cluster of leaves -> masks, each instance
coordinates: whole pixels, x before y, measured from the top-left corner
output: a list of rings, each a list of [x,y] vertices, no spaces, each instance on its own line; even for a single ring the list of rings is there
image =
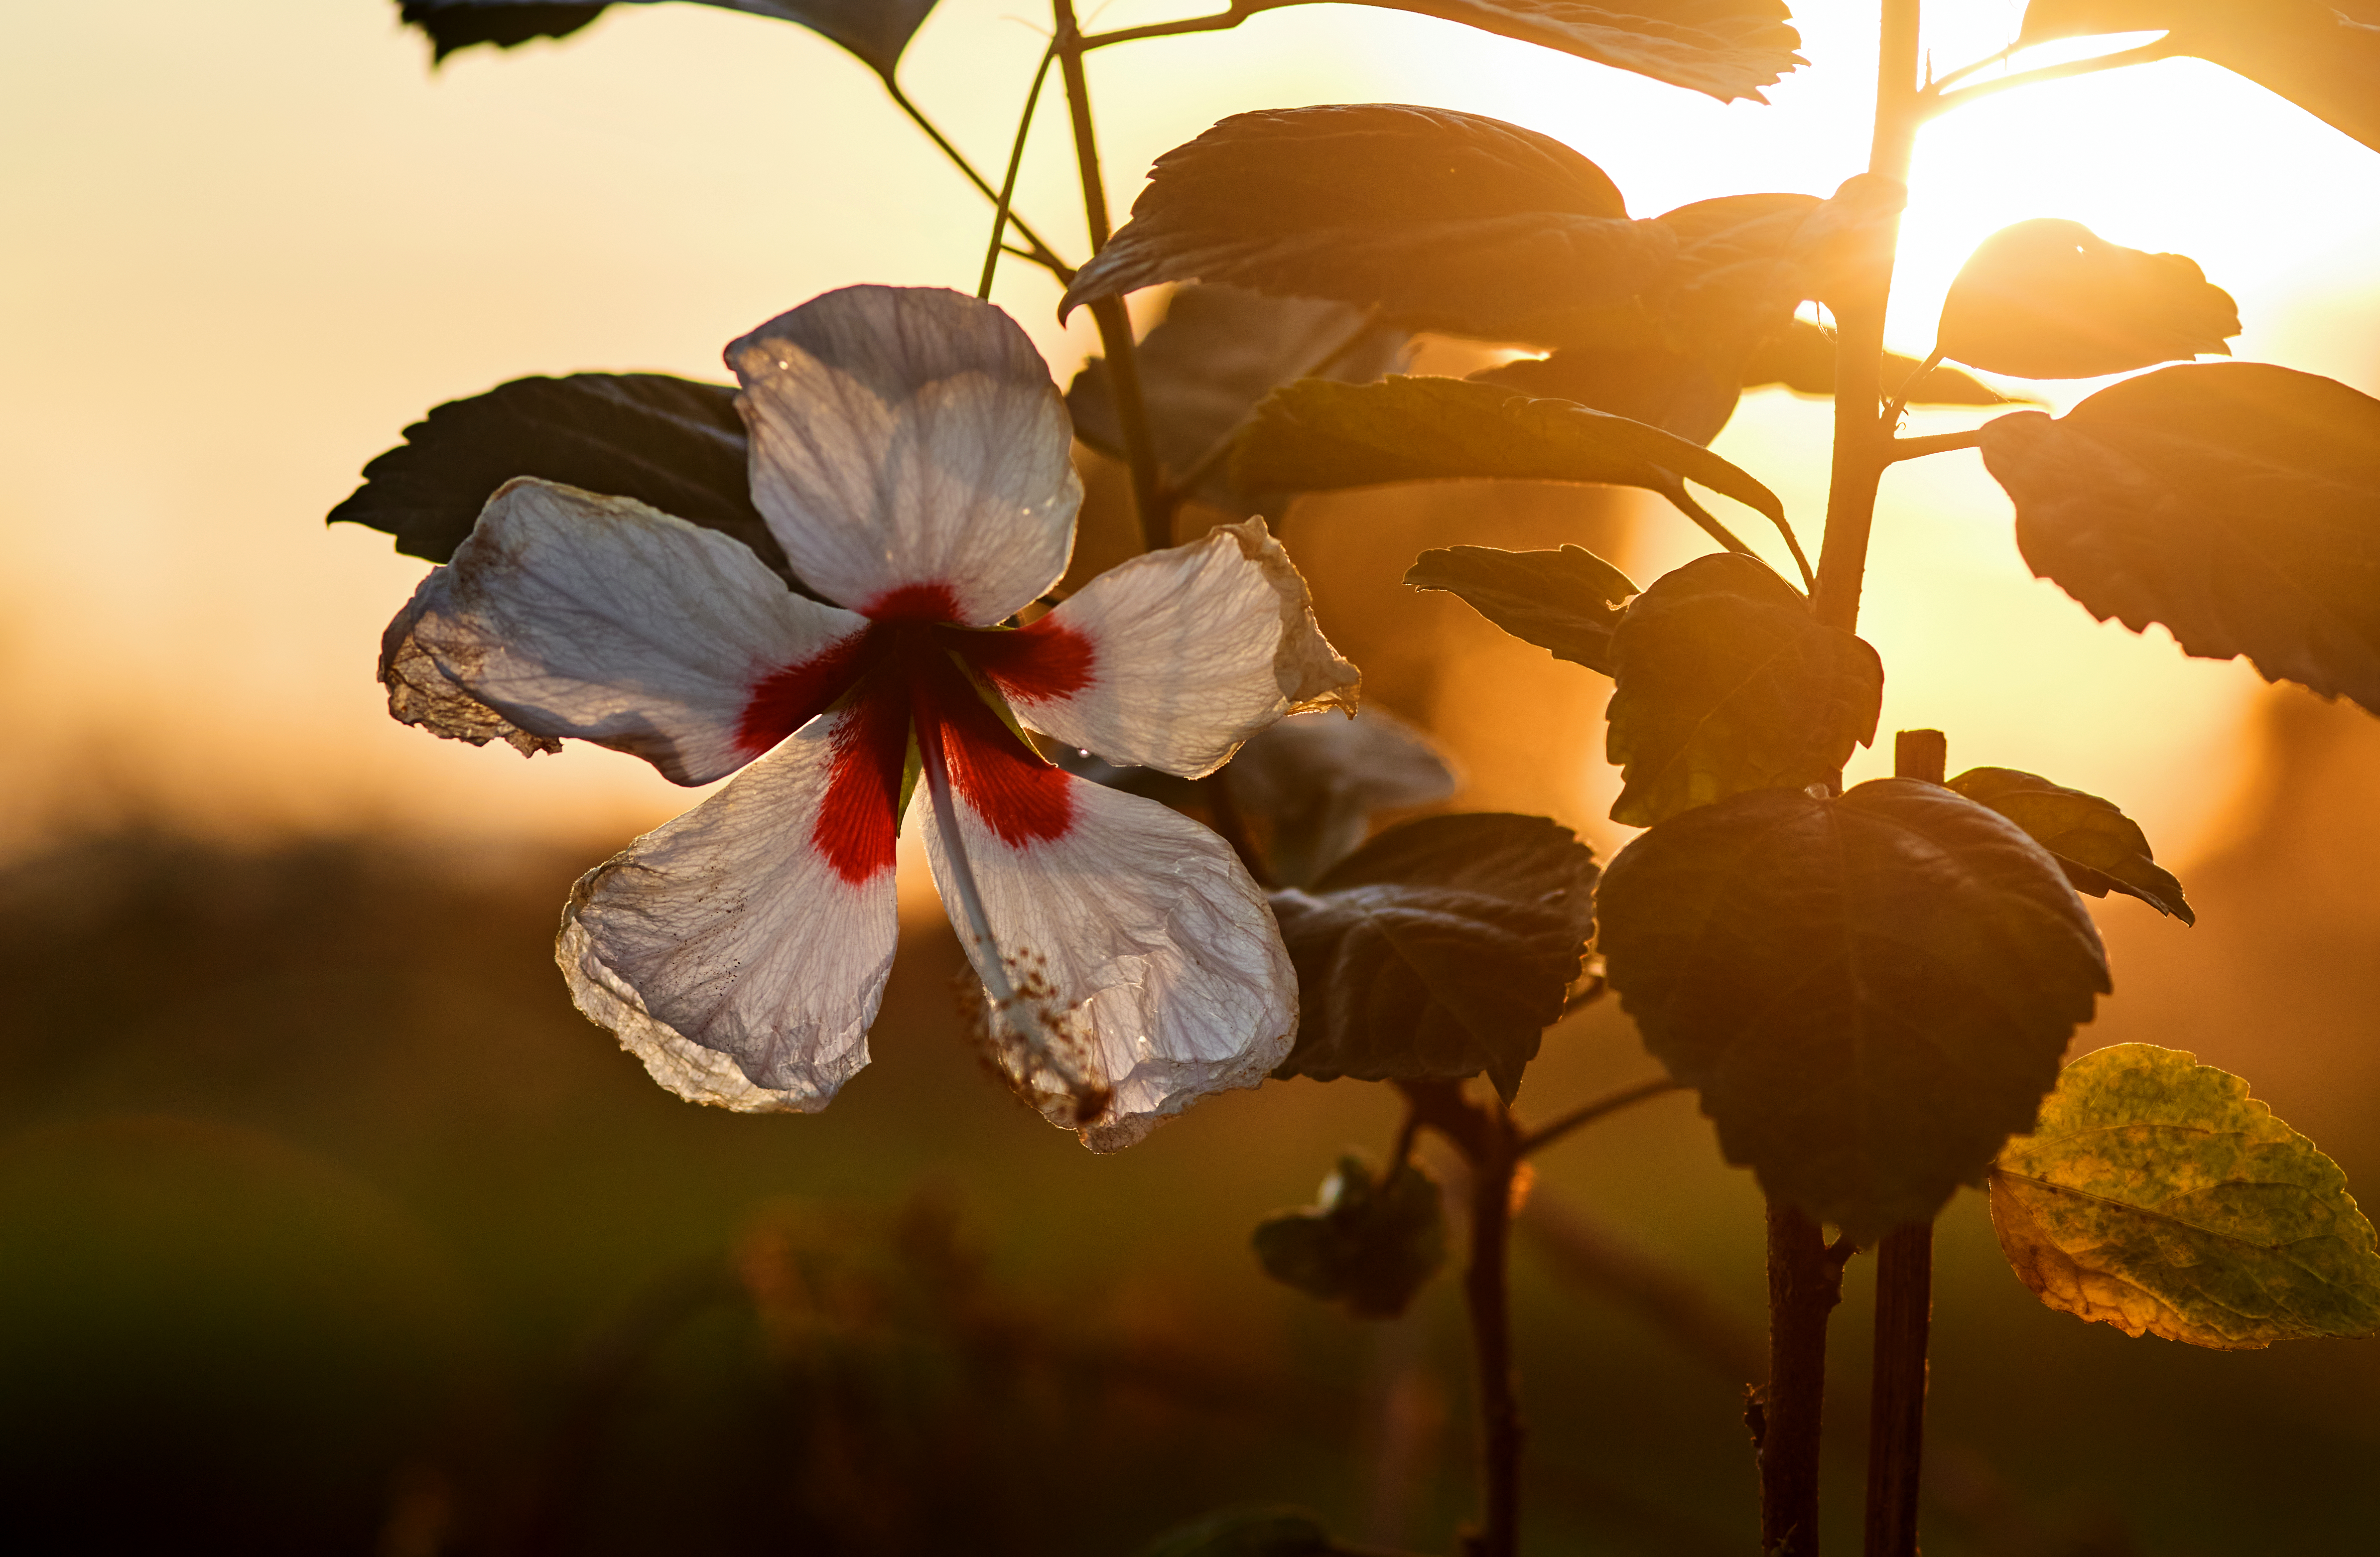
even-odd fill
[[[1396,1318],[1445,1260],[1445,1232],[1439,1185],[1410,1161],[1378,1174],[1360,1156],[1342,1156],[1323,1184],[1317,1206],[1275,1214],[1258,1224],[1252,1240],[1260,1263],[1271,1277],[1320,1299],[1340,1301],[1358,1318]]]

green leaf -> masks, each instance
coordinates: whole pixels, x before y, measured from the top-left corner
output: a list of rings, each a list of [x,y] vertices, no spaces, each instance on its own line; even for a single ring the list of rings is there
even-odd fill
[[[1630,605],[1612,634],[1609,651],[1616,686],[1609,710],[1608,759],[1622,770],[1624,784],[1610,816],[1628,825],[1644,826],[1741,792],[1771,786],[1792,789],[1832,781],[1856,747],[1872,742],[1880,712],[1883,670],[1876,651],[1853,635],[1816,622],[1803,596],[1762,564],[1733,553],[1705,556],[1657,580]]]
[[[1410,588],[1453,592],[1504,631],[1571,662],[1610,675],[1610,638],[1622,614],[1621,603],[1640,591],[1617,567],[1582,548],[1567,544],[1557,551],[1510,552],[1488,547],[1465,546],[1423,552],[1402,580]]]
[[[362,487],[329,513],[328,522],[353,522],[393,535],[398,552],[443,564],[472,529],[489,496],[516,477],[538,477],[607,495],[631,497],[692,523],[743,541],[782,577],[791,578],[785,557],[750,498],[746,430],[735,406],[735,388],[657,374],[590,374],[515,380],[482,395],[441,405],[404,432],[406,442],[367,464]]]
[[[1392,328],[1364,329],[1364,313],[1347,305],[1320,299],[1273,298],[1234,287],[1200,286],[1176,291],[1162,320],[1139,343],[1136,357],[1141,387],[1160,463],[1172,480],[1180,480],[1247,420],[1268,394],[1308,374],[1350,383],[1367,382],[1403,365],[1410,337]],[[1094,356],[1074,380],[1065,396],[1076,434],[1084,443],[1119,459],[1126,457],[1104,359]],[[1241,517],[1267,509],[1266,494],[1242,493],[1232,484],[1220,459],[1194,487],[1191,495]]]
[[[1764,1190],[1866,1242],[1897,1224],[1931,1219],[1961,1184],[1978,1179],[2009,1135],[2031,1128],[2070,1035],[2110,985],[2097,932],[2053,858],[2012,822],[1938,785],[1890,778],[1862,785],[1835,800],[1790,790],[1754,790],[1672,818],[1634,841],[1613,862],[1600,889],[1599,941],[1609,978],[1652,1052],[1680,1082],[1697,1089],[1728,1162],[1753,1167]]]
[[[1970,770],[1949,780],[1948,786],[2010,819],[2058,858],[2072,886],[2090,896],[2104,897],[2111,890],[2133,896],[2168,916],[2194,925],[2194,916],[2178,879],[2155,864],[2151,848],[2142,829],[2109,801],[2021,771],[1987,767]]]
[[[1329,1557],[1336,1549],[1323,1527],[1305,1513],[1294,1509],[1267,1506],[1221,1511],[1166,1532],[1138,1551],[1134,1557]]]
[[[1225,768],[1222,779],[1244,819],[1257,825],[1274,880],[1287,886],[1304,886],[1361,845],[1376,811],[1428,805],[1450,797],[1457,787],[1453,769],[1423,732],[1368,703],[1351,719],[1326,710],[1280,720],[1246,743]]]
[[[2008,1142],[1990,1175],[1992,1214],[2003,1249],[2019,1277],[2051,1308],[2124,1330],[2224,1350],[2261,1349],[2276,1340],[2380,1336],[2380,1243],[2333,1162],[2248,1094],[2247,1083],[2185,1052],[2134,1042],[2099,1050],[2065,1067],[2033,1134]]]
[[[2230,355],[2227,341],[2242,327],[2232,297],[2208,283],[2197,263],[2180,254],[2144,252],[2108,242],[2078,222],[2037,218],[2003,228],[1980,244],[1956,275],[1940,315],[1937,343],[1944,357],[1992,371],[2035,379],[2097,377],[2201,354]]]
[[[401,21],[420,28],[432,41],[434,60],[458,49],[481,43],[509,48],[532,39],[565,36],[589,24],[607,7],[605,4],[556,5],[544,0],[401,0]],[[931,9],[935,0],[696,0],[704,4],[803,25],[838,43],[890,81],[906,44]],[[651,4],[656,0],[607,0],[611,4]]]
[[[1746,472],[1706,449],[1657,428],[1562,401],[1536,400],[1492,384],[1446,378],[1393,376],[1375,383],[1355,386],[1306,379],[1277,392],[1264,403],[1232,455],[1233,480],[1245,490],[1312,491],[1426,480],[1497,479],[1602,482],[1644,487],[1678,500],[1683,477],[1750,505],[1781,526],[1784,510],[1776,495]]]
[[[1323,874],[1309,890],[1276,893],[1271,904],[1298,977],[1301,1012],[1295,1044],[1274,1076],[1368,1079],[1452,1079],[1485,1072],[1509,1100],[1548,1027],[1559,1019],[1594,925],[1597,867],[1592,851],[1552,821],[1500,812],[1430,817],[1389,829]]]
[[[2182,365],[2138,376],[2087,397],[2062,420],[2023,412],[1988,423],[1982,438],[1985,465],[2015,501],[2019,546],[2034,573],[2054,580],[2099,619],[2117,618],[2137,632],[2160,622],[2190,655],[2221,659],[2245,654],[2268,680],[2294,679],[2326,696],[2343,695],[2380,713],[2380,401],[2331,380],[2262,363]]]
[[[1745,389],[1779,384],[1800,395],[1832,397],[1836,371],[1836,338],[1833,330],[1798,319],[1782,333],[1765,341],[1743,366],[1742,384]],[[1937,365],[1910,392],[1906,403],[1912,406],[1994,406],[2012,403],[2017,397],[2005,395],[1956,368]],[[1900,393],[1922,364],[1917,359],[1888,351],[1884,358],[1883,386],[1888,395]]]
[[[1061,317],[1080,304],[1169,281],[1222,282],[1276,295],[1328,298],[1380,310],[1384,322],[1497,340],[1561,341],[1590,337],[1609,315],[1666,277],[1676,238],[1654,224],[1629,221],[1620,191],[1596,164],[1555,139],[1481,116],[1399,104],[1353,104],[1276,110],[1233,116],[1159,159],[1128,222],[1077,275],[1061,302]]]
[[[2141,31],[2166,31],[2170,50],[2221,65],[2292,101],[2366,145],[2380,150],[2380,6],[2372,0],[2031,0],[2018,43],[2022,46],[2065,38]]]
[[[1262,1267],[1274,1279],[1322,1300],[1343,1302],[1356,1318],[1397,1318],[1445,1261],[1446,1242],[1440,1187],[1427,1174],[1409,1162],[1380,1176],[1359,1156],[1342,1156],[1322,1186],[1317,1206],[1268,1216],[1256,1229],[1252,1242]]]

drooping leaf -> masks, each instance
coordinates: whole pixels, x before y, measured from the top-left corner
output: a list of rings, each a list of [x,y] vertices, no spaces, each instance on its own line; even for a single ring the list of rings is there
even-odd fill
[[[1873,740],[1880,712],[1883,670],[1876,651],[1853,635],[1817,622],[1803,596],[1762,564],[1733,553],[1699,558],[1656,581],[1630,605],[1613,631],[1609,651],[1616,686],[1609,710],[1608,759],[1623,770],[1623,789],[1611,809],[1613,821],[1642,827],[1743,791],[1769,787],[1794,789],[1832,780],[1856,748]]]
[[[605,4],[556,5],[545,0],[400,0],[402,21],[420,28],[431,39],[436,60],[459,48],[485,43],[506,48],[536,38],[563,37],[589,24],[611,4],[652,4],[656,0],[606,0]],[[935,0],[691,0],[699,3],[803,25],[838,43],[890,81],[905,47],[931,9]]]
[[[1274,1279],[1320,1299],[1343,1303],[1355,1317],[1383,1320],[1399,1316],[1445,1261],[1445,1231],[1440,1186],[1418,1166],[1407,1162],[1385,1174],[1376,1174],[1361,1157],[1342,1156],[1322,1186],[1317,1205],[1268,1216],[1255,1230],[1252,1242],[1262,1268]]]
[[[2018,43],[2027,45],[2065,38],[2141,31],[2166,31],[2170,50],[2219,64],[2292,101],[2366,145],[2380,150],[2380,5],[2372,0],[2030,0]]]
[[[1592,334],[1666,274],[1677,240],[1658,225],[1629,221],[1620,192],[1595,164],[1553,138],[1480,116],[1401,104],[1342,104],[1235,115],[1158,160],[1127,223],[1073,281],[1060,310],[1169,281],[1200,280],[1379,309],[1383,322],[1484,338],[1559,343]]]
[[[1447,760],[1421,731],[1368,703],[1351,719],[1328,710],[1285,717],[1246,743],[1225,768],[1222,780],[1243,818],[1260,831],[1273,879],[1284,886],[1305,886],[1361,845],[1377,811],[1429,805],[1451,797],[1457,785],[1454,772]]]
[[[1288,1508],[1266,1506],[1221,1511],[1165,1532],[1135,1553],[1135,1557],[1328,1557],[1335,1549],[1324,1527],[1304,1512]]]
[[[1694,443],[1707,445],[1730,420],[1741,394],[1732,375],[1699,356],[1656,344],[1632,347],[1570,347],[1544,358],[1522,359],[1469,375],[1472,381],[1498,385],[1536,399],[1564,400],[1654,426]]]
[[[2161,622],[2188,654],[2221,660],[2245,654],[2268,680],[2293,680],[2380,713],[2380,401],[2329,379],[2260,363],[2174,366],[2131,379],[2086,398],[2063,419],[2019,412],[1984,429],[1984,462],[2015,501],[2019,546],[2034,573],[2056,581],[2098,619],[2117,618],[2137,632]]]
[[[1895,1224],[1931,1219],[1960,1184],[1976,1180],[2010,1135],[2031,1128],[2070,1035],[2110,985],[2097,933],[2053,858],[2012,822],[1938,785],[1890,778],[1861,785],[1835,800],[1781,788],[1752,791],[1673,817],[1634,841],[1614,861],[1600,890],[1598,943],[1610,981],[1653,1052],[1680,1082],[1698,1089],[1728,1162],[1753,1167],[1764,1189],[1865,1242]]]
[[[482,395],[441,405],[405,432],[406,442],[368,463],[362,487],[329,513],[328,522],[354,522],[393,535],[398,552],[443,564],[471,530],[486,500],[508,480],[530,475],[608,495],[633,497],[671,515],[741,540],[782,576],[791,577],[783,555],[749,496],[747,431],[735,407],[735,388],[659,374],[590,374],[515,380]]]
[[[2021,222],[1996,232],[1976,248],[1955,278],[1940,316],[1937,342],[1945,358],[1996,372],[2034,379],[2096,377],[2202,354],[2230,355],[2227,340],[2241,329],[2236,305],[2228,294],[2206,282],[2201,267],[2183,255],[2145,252],[2108,242],[2078,222],[2045,218]]]
[[[1504,1096],[1512,1097],[1545,1028],[1558,1019],[1593,927],[1597,866],[1590,849],[1551,821],[1500,812],[1430,817],[1387,830],[1334,867],[1306,890],[1275,893],[1271,904],[1299,978],[1301,1014],[1294,1047],[1274,1075],[1328,1079],[1457,1078],[1485,1072]]]
[[[2168,916],[2194,925],[2194,914],[2177,878],[2155,864],[2151,847],[2141,828],[2109,801],[2022,771],[1987,767],[1970,770],[1949,780],[1948,786],[2010,819],[2058,858],[2072,886],[2090,896],[2104,897],[2111,890],[2133,896]]]
[[[1991,1208],[2001,1246],[2017,1275],[2050,1307],[2082,1318],[2217,1350],[2260,1349],[2276,1340],[2380,1336],[2380,1242],[2332,1161],[2248,1094],[2247,1082],[2181,1052],[2135,1042],[2099,1050],[2065,1067],[2034,1132],[2007,1143],[1991,1173]]]
[[[1289,386],[1267,400],[1232,455],[1233,480],[1245,490],[1314,491],[1425,480],[1500,479],[1601,482],[1642,487],[1678,499],[1682,476],[1743,503],[1782,526],[1783,507],[1773,493],[1742,469],[1697,444],[1642,423],[1561,401],[1535,400],[1493,384],[1445,378],[1393,376],[1373,384],[1345,385],[1310,379]]]
[[[1610,675],[1610,639],[1627,600],[1639,592],[1633,582],[1607,561],[1573,544],[1551,551],[1512,552],[1466,545],[1422,553],[1402,580],[1411,588],[1452,592],[1503,630],[1568,661]]]
[[[1191,286],[1174,293],[1163,320],[1139,342],[1136,366],[1159,458],[1171,479],[1180,480],[1242,424],[1270,392],[1303,376],[1349,383],[1366,383],[1403,365],[1409,334],[1389,327],[1366,328],[1363,310],[1323,299],[1276,298],[1230,286]],[[1085,444],[1120,459],[1125,455],[1104,359],[1094,357],[1076,376],[1066,395],[1076,434]],[[1240,517],[1265,509],[1265,494],[1243,493],[1230,483],[1227,463],[1217,458],[1191,494]]]
[[[1742,384],[1746,389],[1779,384],[1797,395],[1831,397],[1834,391],[1837,345],[1833,330],[1798,319],[1782,333],[1764,341],[1745,364]],[[1909,395],[1906,403],[1912,406],[1992,406],[2014,403],[2014,397],[2001,393],[1956,367],[1937,364]],[[1887,351],[1881,378],[1886,395],[1899,394],[1922,364],[1917,359]]]

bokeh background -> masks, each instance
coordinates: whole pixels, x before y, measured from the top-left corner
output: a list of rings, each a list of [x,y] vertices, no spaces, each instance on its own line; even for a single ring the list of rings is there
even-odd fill
[[[744,1119],[678,1103],[569,1009],[547,948],[570,879],[691,799],[631,760],[585,748],[530,762],[394,726],[371,676],[377,635],[424,566],[320,517],[428,406],[529,372],[646,368],[714,377],[725,340],[824,289],[856,281],[970,286],[989,214],[849,58],[808,32],[695,5],[623,7],[568,43],[429,63],[382,0],[0,5],[0,1539],[22,1551],[1115,1553],[1220,1503],[1299,1502],[1354,1539],[1444,1551],[1470,1500],[1462,1325],[1451,1281],[1396,1323],[1360,1325],[1264,1281],[1245,1246],[1257,1216],[1305,1199],[1343,1146],[1385,1150],[1397,1111],[1379,1088],[1293,1082],[1210,1102],[1121,1158],[1097,1159],[1006,1101],[961,1045],[948,989],[961,961],[919,871],[905,876],[905,945],[868,1070],[823,1116]],[[1888,665],[1885,724],[1946,727],[1954,765],[2017,765],[2115,798],[2143,821],[2202,911],[2189,931],[2123,898],[2097,905],[2119,988],[2077,1046],[2148,1040],[2235,1069],[2367,1187],[2380,1183],[2380,723],[2090,618],[2021,564],[1998,488],[1965,454],[1892,472],[1862,626]],[[2350,1344],[2207,1355],[2048,1314],[2008,1275],[1973,1195],[1942,1228],[1927,1550],[1948,1554],[2360,1552],[2380,1523],[2380,1348]],[[1668,1098],[1585,1134],[1543,1162],[1517,1265],[1534,1551],[1684,1554],[1750,1550],[1753,1487],[1739,1394],[1758,1366],[1759,1202],[1686,1100]],[[1893,344],[1923,354],[1943,288],[1974,240],[2022,216],[2069,215],[2127,245],[2189,253],[2241,301],[2240,351],[2380,391],[2380,158],[2241,79],[2185,61],[2005,94],[1923,137]],[[1733,107],[1415,16],[1322,5],[1093,60],[1112,198],[1126,203],[1153,156],[1235,110],[1333,101],[1419,101],[1493,114],[1564,138],[1607,167],[1640,214],[1748,189],[1825,192],[1864,163],[1875,12],[1807,0],[1807,72]],[[1284,532],[1374,700],[1432,729],[1466,774],[1458,806],[1549,813],[1612,850],[1597,679],[1394,582],[1425,545],[1587,543],[1645,579],[1699,550],[1695,532],[1609,492],[1442,486],[1303,502]],[[906,87],[982,164],[1003,151],[1046,18],[981,0],[945,0],[908,52]],[[1718,445],[1781,493],[1810,534],[1823,507],[1827,407],[1755,395]],[[1520,1101],[1540,1114],[1651,1071],[1623,1016],[1598,1006],[1550,1035]],[[1866,1348],[1859,1267],[1836,1331],[1838,1514],[1854,1511]],[[997,291],[1065,379],[1089,346],[1037,272],[1011,266]],[[1062,121],[1045,117],[1018,203],[1078,255]],[[2016,0],[1943,0],[1927,43],[1945,68],[2007,42]],[[1483,348],[1431,343],[1423,366],[1462,371]],[[1116,0],[1100,26],[1194,10]]]

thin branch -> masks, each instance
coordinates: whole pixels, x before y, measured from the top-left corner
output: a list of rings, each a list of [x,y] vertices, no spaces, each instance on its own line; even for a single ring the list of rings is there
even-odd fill
[[[1057,55],[1057,45],[1054,39],[1046,50],[1033,77],[1019,118],[1002,183],[995,201],[995,216],[990,245],[986,255],[978,294],[979,299],[989,300],[1001,253],[1013,251],[1003,239],[1012,215],[1012,201],[1031,126],[1047,75]]]
[[[887,76],[883,85],[892,100],[946,157],[986,198],[998,202],[1000,198],[992,187],[893,80]],[[1074,273],[1022,218],[1011,213],[1006,223],[1024,239],[1032,251],[1025,256],[1066,281],[1071,281]]]
[[[1939,78],[1931,78],[1929,55],[1929,78],[1922,90],[1923,95],[1938,96],[1961,80],[2005,62],[2018,50],[2019,44],[2012,43],[1994,54],[1959,67]]]
[[[1084,40],[1083,46],[1086,51],[1128,42],[1232,29],[1266,6],[1242,4],[1235,1],[1231,9],[1221,14],[1148,25],[1090,36]]]
[[[1895,438],[1887,444],[1887,461],[1892,463],[1937,454],[1980,447],[1985,429],[1978,428],[1966,431],[1910,438]]]
[[[2038,67],[1972,85],[1946,93],[1937,91],[1927,94],[1919,110],[1921,119],[1929,120],[1965,104],[2010,89],[2175,57],[2184,53],[2168,38],[2114,54]]]
[[[1546,1149],[1583,1126],[1634,1104],[1681,1089],[1681,1084],[1666,1077],[1624,1089],[1581,1106],[1523,1136],[1515,1148],[1518,1155],[1524,1158]]]
[[[1684,515],[1729,551],[1748,556],[1756,555],[1743,541],[1688,493],[1682,484],[1674,490],[1661,490],[1660,493]],[[1784,520],[1773,520],[1783,538],[1803,580],[1805,590],[1815,590],[1815,577],[1794,532]]]
[[[1887,430],[1897,430],[1911,397],[1922,383],[1943,360],[1943,350],[1938,342],[1929,355],[1918,368],[1906,378],[1888,404],[1883,420]]]

